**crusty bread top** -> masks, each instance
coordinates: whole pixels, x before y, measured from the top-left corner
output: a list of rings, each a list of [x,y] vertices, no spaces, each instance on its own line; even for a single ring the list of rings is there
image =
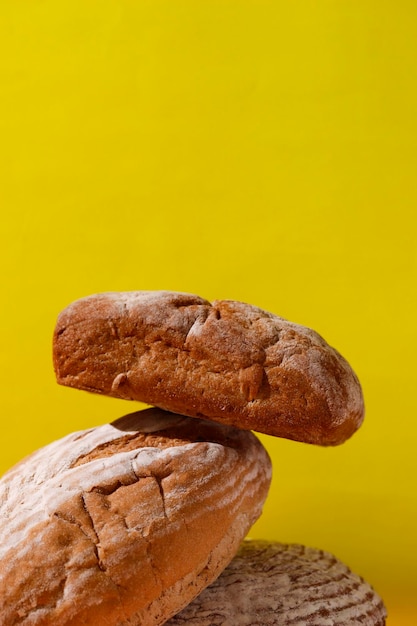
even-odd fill
[[[290,545],[264,541],[244,541],[237,555],[217,580],[205,590],[179,614],[167,622],[166,626],[251,626],[255,625],[270,626],[304,626],[309,625],[320,626],[385,626],[386,610],[381,599],[369,584],[329,553],[295,544]]]
[[[147,292],[132,292],[96,294],[74,302],[59,315],[54,335],[54,364],[57,380],[60,384],[121,398],[135,400],[193,417],[205,417],[242,428],[315,444],[332,445],[342,443],[355,432],[363,420],[364,408],[362,392],[358,379],[345,359],[314,331],[247,304],[233,301],[216,301],[212,303],[194,295],[163,291]]]
[[[222,571],[234,555],[253,522],[259,517],[270,484],[271,468],[267,452],[253,434],[215,423],[166,413],[159,409],[146,409],[110,424],[72,434],[39,450],[7,472],[0,481],[0,626],[102,626],[154,626],[162,623],[184,606]]]

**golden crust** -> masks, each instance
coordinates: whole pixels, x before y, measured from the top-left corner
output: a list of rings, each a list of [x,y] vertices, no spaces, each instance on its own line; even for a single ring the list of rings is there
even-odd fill
[[[232,301],[216,301],[212,304],[197,296],[172,292],[126,292],[97,294],[74,302],[59,315],[54,335],[54,365],[58,384],[121,398],[134,400],[192,417],[203,417],[242,428],[314,444],[333,445],[342,443],[360,427],[364,414],[364,403],[359,381],[346,360],[314,331],[288,321],[251,305]]]
[[[154,626],[162,623],[183,607],[221,572],[235,554],[241,541],[259,515],[269,487],[271,470],[269,456],[254,434],[210,422],[170,414],[158,409],[149,409],[132,414],[112,424],[72,434],[38,451],[10,470],[0,481],[0,534],[4,539],[0,548],[0,626],[31,626],[128,625]]]

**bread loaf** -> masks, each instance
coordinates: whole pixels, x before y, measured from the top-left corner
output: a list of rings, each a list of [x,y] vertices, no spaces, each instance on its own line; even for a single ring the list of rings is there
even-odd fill
[[[269,487],[271,467],[267,452],[253,434],[211,422],[174,415],[158,409],[147,409],[127,416],[111,424],[72,434],[39,450],[6,473],[0,481],[0,626],[152,626],[162,624],[218,576],[234,555],[253,522],[258,518]]]
[[[262,541],[244,541],[237,555],[217,580],[208,587],[188,606],[176,616],[167,622],[166,626],[285,626],[311,626],[385,626],[386,610],[380,598],[370,585],[329,553],[295,544],[291,545]]]
[[[212,304],[197,296],[173,292],[139,292],[97,294],[77,301],[67,307],[59,316],[54,335],[54,364],[57,380],[60,384],[121,398],[135,400],[188,416],[207,418],[242,428],[314,444],[333,445],[342,443],[354,433],[361,424],[364,413],[363,397],[358,379],[345,359],[315,332],[250,305],[232,301],[216,301]]]

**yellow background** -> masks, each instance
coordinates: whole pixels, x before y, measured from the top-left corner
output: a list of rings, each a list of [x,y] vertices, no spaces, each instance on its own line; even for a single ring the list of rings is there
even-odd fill
[[[303,543],[331,551],[371,582],[386,601],[392,626],[414,626],[417,622],[416,377],[417,3],[413,0],[274,1],[270,0],[2,0],[0,7],[0,96],[1,310],[0,379],[2,403],[0,473],[36,448],[71,431],[108,421],[135,409],[131,404],[56,386],[51,363],[51,337],[57,315],[71,300],[105,290],[166,289],[193,292],[210,299],[231,298],[252,303],[317,330],[349,360],[363,383],[367,409],[365,424],[345,445],[329,450],[262,436],[274,462],[274,481],[263,513],[251,536]]]

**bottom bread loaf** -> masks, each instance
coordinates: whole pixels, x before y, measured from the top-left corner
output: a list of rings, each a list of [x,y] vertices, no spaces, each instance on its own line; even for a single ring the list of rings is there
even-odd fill
[[[274,542],[245,540],[241,546],[237,555],[216,581],[207,588],[181,612],[167,622],[166,626],[298,626],[385,626],[386,610],[381,599],[369,584],[329,553],[295,544],[289,545]]]

